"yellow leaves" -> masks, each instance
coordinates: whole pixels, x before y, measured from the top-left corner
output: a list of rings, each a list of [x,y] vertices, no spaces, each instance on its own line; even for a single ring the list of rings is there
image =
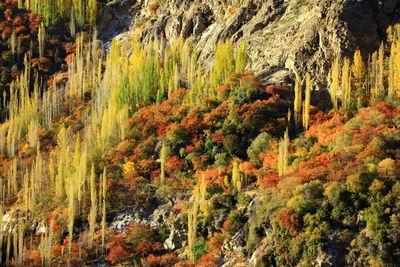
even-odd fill
[[[39,29],[38,33],[39,51],[39,57],[42,58],[44,56],[45,44],[46,35],[45,28],[43,23],[41,23]]]
[[[98,211],[97,194],[96,189],[95,178],[94,165],[92,165],[91,173],[90,178],[90,192],[91,206],[88,220],[89,222],[89,234],[90,238],[89,239],[90,245],[92,245],[93,238],[94,236],[96,221]]]
[[[331,71],[331,97],[333,104],[334,110],[337,110],[338,106],[338,93],[340,85],[340,65],[339,60],[340,62],[340,57],[338,56],[336,56],[333,63]]]
[[[305,99],[303,105],[303,127],[304,129],[308,129],[309,123],[310,108],[311,98],[311,85],[312,87],[311,81],[311,77],[309,73],[307,73],[306,78],[306,84]]]
[[[395,160],[394,160],[390,158],[387,158],[378,163],[378,172],[380,177],[388,179],[393,181],[396,179],[398,171]]]
[[[370,186],[368,190],[371,192],[376,194],[377,193],[385,189],[385,184],[381,181],[377,179],[374,179]]]
[[[388,90],[389,90],[388,94],[390,98],[395,97],[399,97],[400,95],[400,41],[398,37],[393,40],[393,41],[390,48],[389,69],[389,86]]]
[[[288,129],[286,129],[284,136],[284,137],[279,143],[279,151],[278,166],[278,170],[279,176],[283,176],[287,174],[288,168],[288,160],[289,140]]]
[[[244,41],[243,41],[237,46],[235,56],[235,72],[239,73],[243,73],[245,71],[247,64],[248,58],[247,51],[247,47]]]
[[[295,124],[297,128],[300,124],[301,117],[302,101],[302,83],[301,78],[297,75],[296,74],[296,78],[294,90],[295,95],[294,102],[294,114]]]
[[[346,57],[343,62],[342,71],[341,83],[342,95],[342,105],[345,111],[350,111],[351,101],[351,96],[352,98],[351,91],[351,85],[350,60]]]
[[[239,164],[235,159],[232,164],[232,175],[231,182],[235,189],[240,192],[242,188],[243,184],[243,177],[239,170]]]
[[[217,45],[215,54],[214,67],[211,73],[210,72],[211,86],[212,88],[216,88],[225,83],[225,79],[234,71],[235,67],[234,49],[232,43],[228,40],[224,42],[219,42]]]
[[[131,161],[127,161],[123,166],[123,175],[126,179],[130,179],[135,178],[136,169],[135,164]]]
[[[351,68],[354,81],[356,88],[357,89],[362,87],[363,85],[364,80],[366,72],[366,68],[361,54],[360,50],[356,50],[356,51],[354,54],[352,67]]]

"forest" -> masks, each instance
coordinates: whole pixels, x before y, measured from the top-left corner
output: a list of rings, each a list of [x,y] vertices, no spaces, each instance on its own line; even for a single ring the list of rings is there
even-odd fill
[[[133,35],[128,43],[113,39],[109,51],[104,50],[102,41],[97,39],[96,18],[107,1],[83,0],[3,0],[0,4],[0,190],[0,266],[222,266],[229,241],[243,229],[247,229],[241,249],[228,256],[243,267],[245,257],[262,248],[257,255],[263,266],[315,266],[318,259],[329,256],[327,250],[342,257],[338,266],[397,266],[400,255],[400,26],[395,24],[387,30],[386,39],[377,51],[367,54],[357,50],[351,58],[337,54],[332,62],[326,88],[330,93],[330,105],[320,105],[312,74],[293,75],[293,84],[264,84],[248,67],[248,46],[243,42],[237,45],[228,40],[220,40],[215,48],[212,69],[206,70],[198,56],[196,44],[182,37],[170,44],[156,39],[144,45]],[[170,215],[165,223],[156,226],[132,221],[121,230],[112,227],[113,216],[127,207],[136,206],[149,210],[153,201],[160,203],[172,202],[167,211]],[[177,221],[182,226],[183,244],[173,249],[164,247]],[[152,1],[154,10],[159,1]]]

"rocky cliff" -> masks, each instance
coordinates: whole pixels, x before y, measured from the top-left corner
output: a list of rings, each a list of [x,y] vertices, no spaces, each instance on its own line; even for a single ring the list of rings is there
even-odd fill
[[[99,19],[99,37],[106,41],[116,37],[123,39],[132,34],[137,35],[144,44],[150,40],[161,39],[171,42],[181,36],[194,39],[205,68],[209,67],[217,41],[229,39],[235,43],[245,41],[249,51],[250,62],[248,68],[253,70],[264,82],[290,82],[296,73],[303,74],[308,71],[315,77],[314,84],[316,89],[323,89],[326,85],[330,64],[335,53],[350,55],[358,48],[367,53],[376,49],[384,38],[387,26],[399,20],[400,3],[395,0],[254,0],[199,0],[195,1],[187,0],[178,1],[172,0],[117,0],[105,7]]]

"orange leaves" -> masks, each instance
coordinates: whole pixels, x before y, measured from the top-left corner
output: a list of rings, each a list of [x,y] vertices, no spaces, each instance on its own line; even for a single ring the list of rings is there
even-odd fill
[[[270,173],[268,173],[263,177],[263,181],[262,179],[261,184],[266,188],[271,188],[276,187],[279,182],[280,182],[281,178],[276,174]]]
[[[166,172],[170,174],[172,174],[181,171],[184,167],[185,165],[183,161],[179,157],[175,155],[175,156],[170,157],[167,161],[166,168]]]
[[[197,266],[207,267],[211,267],[218,266],[218,264],[220,260],[211,252],[200,257],[199,261],[197,264]]]
[[[71,251],[70,258],[67,257],[69,257],[68,248],[69,241],[69,237],[67,235],[63,241],[62,245],[54,245],[52,248],[52,257],[54,258],[58,258],[58,260],[57,261],[63,264],[67,264],[67,261],[70,260],[73,265],[79,264],[78,263],[87,259],[88,255],[87,251],[77,243],[76,242],[72,242],[71,247]]]
[[[219,143],[222,144],[224,140],[224,133],[221,131],[217,131],[219,132],[214,133],[212,137],[212,139],[215,143]]]
[[[223,186],[224,182],[224,178],[227,174],[227,172],[225,168],[221,168],[217,169],[211,169],[203,171],[200,171],[196,172],[196,176],[198,180],[199,182],[204,174],[208,186],[211,186],[217,184]]]
[[[231,85],[229,84],[225,84],[223,85],[222,85],[216,89],[217,93],[219,99],[224,99],[229,97],[229,93],[231,90]]]
[[[149,254],[159,252],[162,248],[161,243],[156,240],[156,234],[153,229],[148,226],[135,223],[131,223],[126,229],[125,235],[125,239],[126,243],[129,247],[133,257],[138,258],[147,257]]]
[[[239,167],[240,171],[244,172],[246,174],[251,174],[255,172],[256,170],[255,165],[253,163],[249,162],[242,162]]]
[[[75,54],[69,54],[68,57],[67,55],[65,59],[66,63],[71,63],[71,61],[75,58]]]
[[[273,155],[266,155],[261,153],[260,156],[261,159],[262,157],[263,164],[262,164],[264,168],[266,168],[276,170],[277,160],[278,162],[278,156],[277,154]]]
[[[175,252],[171,253],[168,253],[160,256],[156,256],[152,254],[150,254],[147,258],[147,266],[151,267],[168,266],[175,266],[175,265],[180,259],[176,254]]]
[[[36,67],[40,70],[46,72],[48,72],[52,70],[53,66],[53,62],[49,59],[45,57],[40,57],[42,58],[37,58],[32,60],[32,67]]]
[[[158,137],[161,137],[165,135],[167,131],[167,125],[165,124],[161,124],[157,126],[157,128],[156,132]]]
[[[24,258],[25,266],[31,266],[38,267],[42,266],[42,255],[40,251],[36,250],[26,250],[25,253]]]
[[[47,217],[47,221],[48,225],[52,226],[57,219],[59,215],[57,213],[53,213],[51,214]]]
[[[286,228],[292,232],[292,234],[297,235],[299,230],[300,224],[300,216],[294,213],[289,209],[284,209],[282,210],[281,210],[277,218],[278,221],[281,226]]]
[[[336,158],[335,158],[333,153],[322,153],[322,154],[313,159],[310,160],[299,164],[297,173],[295,174],[300,177],[301,177],[303,182],[307,182],[312,180],[315,179],[324,179],[329,172],[329,168],[330,168],[332,163],[337,163]]]
[[[221,233],[215,232],[212,237],[211,237],[207,243],[207,245],[210,251],[210,253],[214,254],[218,254],[219,253],[222,246],[226,237],[225,235]]]
[[[2,39],[7,39],[11,37],[12,32],[11,28],[7,27],[8,28],[4,28],[2,32]]]
[[[122,234],[117,234],[119,235],[115,236],[115,240],[107,244],[107,246],[109,249],[109,253],[107,257],[107,260],[111,262],[113,264],[120,263],[124,262],[128,260],[129,254],[126,250],[125,247],[127,246],[123,236]]]
[[[312,125],[309,129],[305,134],[306,138],[313,136],[317,137],[318,139],[318,143],[321,145],[327,145],[336,139],[337,136],[343,131],[342,126],[343,128],[344,123],[347,119],[347,116],[340,113],[334,113],[333,117],[329,120],[324,122],[321,124]]]

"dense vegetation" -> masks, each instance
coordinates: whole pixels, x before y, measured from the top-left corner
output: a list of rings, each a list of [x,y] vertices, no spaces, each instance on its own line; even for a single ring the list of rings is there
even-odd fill
[[[389,29],[387,42],[366,60],[358,50],[352,59],[338,57],[333,61],[330,82],[333,109],[325,113],[312,105],[312,76],[296,77],[295,85],[263,85],[247,67],[246,45],[240,44],[236,48],[228,41],[220,42],[216,48],[213,68],[207,72],[203,71],[196,49],[190,40],[180,39],[168,46],[156,41],[145,46],[135,39],[124,42],[114,40],[107,55],[89,29],[95,24],[97,1],[42,1],[10,1],[0,3],[2,70],[1,89],[7,92],[6,119],[0,126],[0,196],[2,224],[0,239],[0,263],[10,266],[76,266],[86,264],[127,264],[141,266],[218,266],[226,244],[246,228],[244,248],[228,256],[239,263],[256,251],[265,266],[310,266],[334,255],[341,255],[339,265],[368,266],[395,266],[400,256],[400,195],[399,166],[400,70],[400,25]],[[108,227],[112,214],[132,205],[146,207],[152,197],[162,201],[173,198],[178,201],[170,211],[184,226],[187,245],[177,250],[167,250],[162,246],[171,229],[150,227],[146,224],[131,223],[122,233]],[[42,17],[27,12],[23,7],[39,13]],[[87,30],[76,35],[75,30]],[[127,45],[132,49],[127,57]]]

